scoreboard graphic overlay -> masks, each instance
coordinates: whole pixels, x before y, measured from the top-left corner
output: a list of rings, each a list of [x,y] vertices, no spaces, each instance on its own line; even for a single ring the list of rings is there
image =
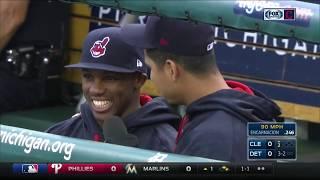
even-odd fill
[[[297,148],[296,133],[297,135],[296,128],[296,123],[291,122],[281,123],[253,123],[249,122],[248,125],[248,140],[247,144],[248,148],[247,155],[248,160],[296,160]]]

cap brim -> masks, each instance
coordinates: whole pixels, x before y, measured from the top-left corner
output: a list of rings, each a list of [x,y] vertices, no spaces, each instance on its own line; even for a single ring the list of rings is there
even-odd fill
[[[70,68],[74,68],[85,69],[89,69],[102,70],[114,72],[126,73],[130,73],[137,72],[134,70],[130,70],[123,68],[115,66],[103,64],[97,63],[79,63],[77,64],[73,64],[65,66],[63,67]]]
[[[124,42],[128,43],[129,45],[145,49],[156,48],[156,46],[151,43],[150,40],[146,39],[145,33],[146,25],[144,24],[127,24],[121,28],[121,38],[123,38]]]

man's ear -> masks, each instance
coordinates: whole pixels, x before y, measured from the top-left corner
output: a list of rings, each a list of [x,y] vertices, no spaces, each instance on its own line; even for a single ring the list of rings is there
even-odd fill
[[[136,73],[138,74],[135,74],[135,88],[138,89],[139,89],[143,86],[147,79],[147,76],[140,73]]]
[[[170,59],[167,59],[164,65],[164,69],[165,73],[172,81],[176,81],[179,77],[181,73],[181,68],[177,63]]]

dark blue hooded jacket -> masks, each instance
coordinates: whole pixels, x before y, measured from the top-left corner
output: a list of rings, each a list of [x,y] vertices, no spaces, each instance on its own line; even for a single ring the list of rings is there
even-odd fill
[[[267,98],[261,93],[252,89],[254,96],[240,91],[247,91],[248,87],[244,88],[244,90],[238,91],[246,85],[239,85],[243,87],[236,87],[237,90],[231,89],[221,90],[207,96],[200,98],[189,105],[186,110],[186,115],[188,118],[188,123],[179,132],[175,153],[202,157],[233,162],[247,161],[247,122],[252,122],[275,121],[275,117],[281,114],[280,109],[276,104]]]
[[[174,123],[174,122],[179,120],[179,116],[173,113],[163,98],[156,98],[151,101],[147,103],[142,106],[137,111],[130,114],[123,119],[129,133],[137,136],[139,143],[138,148],[160,151],[171,152],[173,151],[175,145],[176,131],[170,123]],[[98,124],[94,118],[91,111],[89,106],[85,103],[81,105],[80,114],[67,120],[61,122],[49,128],[46,132],[59,135],[84,139],[99,141],[104,141],[102,128]]]

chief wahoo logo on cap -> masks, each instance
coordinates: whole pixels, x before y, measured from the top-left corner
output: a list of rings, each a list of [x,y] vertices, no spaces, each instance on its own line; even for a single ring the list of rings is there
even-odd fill
[[[105,37],[105,38],[102,39],[104,40],[97,40],[91,48],[90,50],[92,57],[97,58],[98,58],[104,55],[106,50],[106,48],[105,48],[108,43],[110,39],[109,37]]]

